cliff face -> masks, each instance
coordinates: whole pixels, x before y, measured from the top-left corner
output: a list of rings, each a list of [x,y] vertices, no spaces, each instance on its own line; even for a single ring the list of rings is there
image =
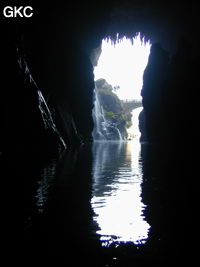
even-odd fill
[[[107,139],[110,140],[118,140],[121,138],[126,139],[127,137],[127,133],[126,129],[131,119],[131,115],[129,111],[125,112],[124,103],[119,99],[112,86],[104,79],[98,79],[95,83],[96,96],[98,100],[100,107],[100,111],[105,119],[105,127],[106,127],[109,134],[108,133]]]

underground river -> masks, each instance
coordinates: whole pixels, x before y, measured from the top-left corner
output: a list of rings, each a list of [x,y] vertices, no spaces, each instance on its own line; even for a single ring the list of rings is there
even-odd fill
[[[175,215],[178,223],[179,219],[173,195],[168,193],[171,188],[168,182],[170,176],[173,171],[168,158],[167,148],[162,148],[145,143],[140,143],[138,134],[131,141],[98,141],[91,144],[87,144],[73,150],[67,150],[61,157],[42,164],[30,161],[30,167],[34,171],[27,173],[29,184],[25,193],[25,247],[22,254],[35,264],[39,261],[44,264],[53,263],[62,266],[73,262],[73,266],[80,266],[80,261],[86,266],[133,266],[133,262],[138,266],[145,266],[150,262],[155,265],[163,260],[163,256],[170,265],[170,257],[165,256],[166,251],[176,251],[177,256],[176,241],[182,235],[181,224],[175,223]],[[175,187],[172,192],[176,191]]]

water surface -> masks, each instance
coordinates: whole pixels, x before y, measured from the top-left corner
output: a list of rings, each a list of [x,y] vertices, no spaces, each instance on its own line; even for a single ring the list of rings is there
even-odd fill
[[[148,234],[150,227],[144,216],[144,211],[146,207],[142,200],[141,193],[141,186],[143,179],[140,152],[140,145],[139,140],[136,138],[128,142],[95,142],[93,145],[93,157],[92,180],[93,184],[92,189],[92,196],[91,203],[94,213],[93,219],[98,226],[98,230],[96,232],[102,242],[102,246],[108,246],[114,243],[118,244],[121,242],[132,242],[137,245],[141,244],[145,244],[148,238]]]

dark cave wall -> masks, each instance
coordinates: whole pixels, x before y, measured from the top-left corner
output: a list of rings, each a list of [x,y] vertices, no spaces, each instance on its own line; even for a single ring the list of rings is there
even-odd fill
[[[167,84],[167,78],[169,66],[169,54],[161,48],[160,44],[153,44],[151,48],[150,54],[147,66],[144,72],[143,79],[143,86],[141,94],[143,99],[142,101],[145,113],[146,139],[150,142],[159,142],[167,138],[167,139],[171,138],[167,135],[170,133],[169,128],[167,117],[169,108],[167,105],[169,100],[167,94],[170,89],[168,91]]]
[[[4,130],[4,137],[1,144],[3,149],[8,156],[11,151],[15,151],[19,156],[30,154],[33,158],[37,157],[39,160],[41,156],[46,154],[48,158],[49,153],[53,156],[66,146],[65,145],[54,123],[50,112],[41,92],[37,86],[37,84],[32,76],[27,64],[25,56],[21,53],[20,49],[16,45],[16,39],[15,30],[1,33],[2,40],[1,41],[1,62],[2,66],[1,81],[1,102]]]
[[[38,82],[48,104],[53,111],[57,126],[68,146],[83,142],[91,141],[91,135],[93,127],[92,113],[93,103],[93,92],[94,86],[93,67],[90,58],[91,53],[94,48],[98,47],[105,31],[110,9],[110,5],[101,4],[98,8],[93,4],[88,5],[84,3],[79,2],[74,5],[68,5],[64,4],[51,6],[45,19],[44,17],[45,11],[43,7],[39,7],[42,15],[37,17],[33,24],[21,28],[23,36],[24,48],[27,55],[30,66],[31,72]],[[56,23],[51,20],[55,18]],[[71,16],[67,15],[69,11]]]
[[[191,57],[192,49],[190,44],[188,38],[181,38],[176,52],[170,57],[169,53],[162,48],[160,44],[153,44],[151,50],[148,63],[143,76],[143,86],[142,90],[143,104],[145,112],[146,139],[153,143],[159,143],[180,144],[186,140],[196,140],[197,130],[197,122],[198,92],[198,87],[199,81],[198,74],[199,64],[198,66],[199,56]]]
[[[102,5],[97,9],[92,3],[89,10],[87,4],[81,2],[70,6],[66,4],[58,5],[53,5],[49,3],[47,12],[46,5],[33,3],[34,11],[34,15],[32,19],[26,20],[19,19],[2,21],[4,34],[2,31],[1,37],[6,43],[1,43],[2,61],[4,68],[2,73],[4,88],[4,95],[2,92],[2,105],[4,99],[13,96],[8,109],[5,105],[5,111],[6,132],[7,138],[13,140],[13,145],[16,145],[19,139],[24,151],[31,153],[32,150],[39,152],[44,151],[48,154],[55,151],[55,147],[62,146],[57,133],[63,138],[67,147],[82,143],[83,142],[91,141],[91,135],[93,127],[92,113],[93,103],[93,91],[94,87],[93,68],[90,58],[92,49],[98,47],[106,29],[105,25],[108,19],[110,10],[110,5]],[[50,129],[46,129],[45,124],[42,118],[43,112],[41,112],[39,104],[38,92],[42,93],[47,108],[49,108],[50,113],[45,115],[53,122],[54,126]],[[20,68],[18,60],[25,62],[27,67]],[[13,129],[18,129],[17,133],[13,137]],[[13,115],[16,114],[16,121],[12,122]],[[30,83],[30,77],[34,79],[34,83]],[[53,129],[55,125],[57,134]]]

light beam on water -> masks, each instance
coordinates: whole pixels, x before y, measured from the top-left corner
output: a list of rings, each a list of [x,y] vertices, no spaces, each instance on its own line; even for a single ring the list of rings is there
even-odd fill
[[[94,212],[93,220],[97,223],[99,229],[96,232],[102,242],[102,245],[107,246],[113,243],[126,242],[132,242],[137,245],[146,243],[150,226],[145,219],[144,214],[144,210],[146,207],[142,201],[141,195],[142,171],[140,163],[140,144],[137,138],[129,142],[96,142],[93,146],[93,154],[94,158],[93,165],[93,196],[91,200],[91,204]]]

